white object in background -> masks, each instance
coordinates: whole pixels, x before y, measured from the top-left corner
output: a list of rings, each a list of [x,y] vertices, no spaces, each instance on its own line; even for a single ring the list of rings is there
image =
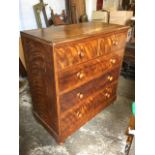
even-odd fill
[[[92,20],[94,21],[107,22],[107,12],[99,11],[93,11],[92,16]]]
[[[110,11],[110,23],[114,24],[125,25],[126,25],[127,22],[130,21],[133,16],[133,11]],[[102,11],[93,11],[92,16],[92,20],[94,21],[96,20],[106,22],[107,20],[107,13]]]
[[[134,15],[131,19],[131,20],[135,21],[135,17]]]
[[[86,11],[88,18],[89,21],[93,20],[92,19],[92,13],[95,9],[96,11],[96,6],[97,0],[86,0]]]
[[[118,24],[122,25],[126,25],[127,22],[130,21],[133,16],[133,11],[110,11],[110,23]]]

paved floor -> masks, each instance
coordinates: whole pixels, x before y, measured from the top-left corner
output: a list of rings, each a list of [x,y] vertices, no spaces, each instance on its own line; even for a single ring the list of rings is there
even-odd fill
[[[134,99],[134,94],[135,94],[134,90],[135,82],[132,80],[128,80],[122,77],[121,76],[119,80],[118,95],[117,99],[115,102],[100,113],[85,125],[82,127],[66,140],[65,144],[61,145],[57,145],[57,144],[50,134],[36,121],[32,114],[32,107],[27,80],[25,80],[21,83],[20,92],[20,135],[20,155],[124,155],[124,151],[125,145],[126,140],[125,131],[128,125],[129,119],[131,112],[131,104]]]

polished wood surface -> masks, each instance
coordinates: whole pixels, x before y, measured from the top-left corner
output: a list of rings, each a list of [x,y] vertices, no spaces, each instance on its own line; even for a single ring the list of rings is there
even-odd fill
[[[72,25],[33,30],[21,32],[21,35],[27,68],[28,76],[33,103],[33,108],[34,114],[37,118],[55,138],[60,143],[64,142],[66,138],[83,125],[116,99],[117,86],[123,55],[124,57],[124,50],[128,27],[110,24],[109,25],[101,23],[83,23],[85,24]]]
[[[58,124],[55,123],[58,121],[58,114],[57,110],[58,108],[56,103],[55,86],[54,77],[54,73],[52,70],[54,64],[53,63],[51,54],[52,50],[51,46],[49,45],[44,45],[44,44],[31,39],[28,39],[24,37],[22,37],[22,41],[25,53],[26,64],[28,73],[28,77],[33,104],[33,110],[37,112],[41,119],[42,119],[48,124],[57,132],[58,130]]]
[[[74,105],[78,104],[78,103],[88,99],[88,98],[93,96],[93,94],[97,93],[99,91],[107,85],[111,84],[114,81],[118,80],[119,71],[117,67],[114,71],[113,69],[112,71],[102,75],[102,76],[99,77],[94,79],[89,82],[88,82],[80,87],[69,92],[70,93],[65,93],[65,94],[60,96],[61,108],[62,111],[64,111],[70,108]]]
[[[100,35],[96,37],[91,37],[84,39],[83,39],[76,41],[69,42],[64,44],[58,45],[55,46],[56,55],[56,59],[58,59],[57,63],[58,69],[59,70],[63,69],[66,67],[74,65],[79,63],[84,62],[88,60],[93,59],[99,56],[106,55],[117,50],[123,49],[125,47],[125,43],[124,41],[126,37],[126,34],[122,33],[116,33],[116,34],[109,35],[111,34],[105,35]]]
[[[64,113],[61,118],[61,130],[62,134],[65,138],[75,131],[83,125],[92,118],[98,113],[106,107],[116,99],[116,92],[117,84],[115,83],[112,85],[110,85],[106,87],[91,98],[88,100],[84,102],[83,102],[69,110],[68,113]],[[109,94],[110,96],[106,95]],[[72,124],[74,125],[71,125]]]
[[[98,34],[103,34],[112,32],[113,33],[116,31],[124,30],[125,32],[128,27],[129,26],[125,26],[114,24],[110,24],[95,22],[89,22],[87,23],[75,24],[59,26],[52,26],[47,28],[32,30],[28,30],[21,32],[23,33],[29,37],[35,37],[36,39],[44,41],[48,43],[59,43],[66,42],[72,40],[78,39],[83,37],[83,38],[95,36]]]
[[[69,86],[73,85],[72,86],[73,89],[74,87],[74,89],[82,84],[95,78],[101,75],[105,72],[106,73],[107,71],[120,64],[123,56],[123,50],[105,56],[97,57],[97,58],[83,63],[70,68],[64,69],[64,70],[59,72],[58,75],[59,85],[59,89],[61,92],[61,94],[70,90],[71,89]],[[93,73],[93,77],[92,75]]]

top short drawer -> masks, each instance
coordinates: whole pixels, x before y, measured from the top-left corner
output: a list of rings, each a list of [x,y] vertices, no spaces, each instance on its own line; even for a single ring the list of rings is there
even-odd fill
[[[56,59],[57,67],[58,71],[70,66],[84,62],[89,61],[87,60],[93,59],[99,56],[105,55],[111,52],[116,51],[120,49],[124,48],[125,44],[126,37],[126,33],[113,33],[115,34],[101,35],[96,37],[86,38],[88,39],[83,39],[76,41],[69,42],[58,45],[57,44],[54,48],[56,55]]]

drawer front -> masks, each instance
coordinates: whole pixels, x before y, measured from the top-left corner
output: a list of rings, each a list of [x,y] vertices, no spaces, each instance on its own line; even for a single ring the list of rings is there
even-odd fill
[[[63,112],[82,102],[88,98],[89,97],[101,90],[107,85],[108,85],[117,80],[119,75],[119,69],[117,66],[117,68],[97,78],[85,84],[80,87],[62,95],[60,95],[61,112]]]
[[[99,55],[107,54],[107,53],[119,50],[120,49],[124,49],[126,41],[127,35],[126,33],[119,33],[115,34],[112,34],[114,35],[104,37],[104,36],[98,39],[99,43],[99,51],[100,51]]]
[[[89,61],[75,66],[71,68],[65,70],[61,72],[59,72],[58,78],[59,86],[59,90],[61,93],[62,94],[71,90],[74,89],[82,84],[95,78],[113,68],[121,64],[122,59],[123,55],[123,50],[116,53],[116,52],[111,54],[107,56],[103,56]]]
[[[113,84],[107,86],[96,94],[95,96],[91,97],[91,99],[85,100],[85,101],[74,108],[70,110],[61,117],[61,133],[66,135],[72,132],[81,126],[86,122],[96,115],[96,114],[107,106],[113,101],[116,99],[117,83],[113,83]]]
[[[104,55],[117,50],[122,49],[124,48],[125,44],[126,37],[126,33],[118,33],[120,34],[106,35],[108,36],[102,35],[100,36],[95,38],[91,37],[91,38],[67,43],[61,45],[57,45],[53,48],[55,49],[57,66],[58,71],[70,66],[84,62],[97,57],[100,56]]]

